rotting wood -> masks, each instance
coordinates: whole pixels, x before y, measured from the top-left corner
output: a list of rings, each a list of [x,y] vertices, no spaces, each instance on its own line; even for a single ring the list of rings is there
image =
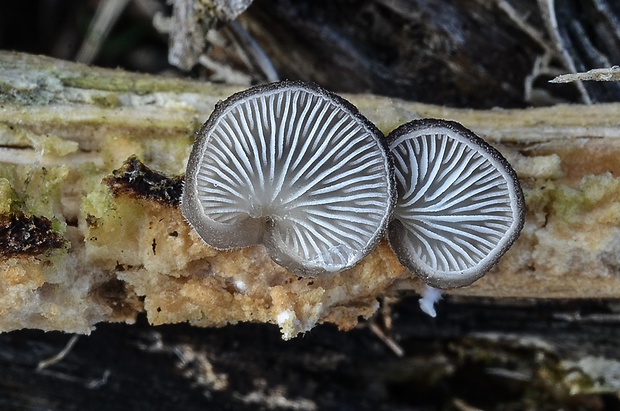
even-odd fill
[[[184,295],[205,282],[191,275],[209,270],[214,261],[200,259],[212,252],[201,249],[174,206],[129,198],[115,201],[111,209],[124,209],[151,223],[154,235],[132,252],[121,242],[132,233],[130,221],[122,230],[109,235],[111,225],[87,210],[99,210],[97,201],[108,201],[101,180],[135,154],[151,168],[172,175],[182,174],[195,129],[207,118],[214,104],[239,88],[170,79],[88,67],[41,57],[2,52],[0,56],[0,163],[8,200],[0,209],[48,218],[54,228],[71,242],[70,257],[88,265],[58,266],[59,254],[37,258],[5,260],[2,264],[3,282],[18,288],[4,287],[1,296],[5,302],[19,295],[23,310],[38,309],[35,322],[21,322],[26,316],[5,311],[3,330],[25,327],[86,332],[99,321],[133,321],[137,312],[145,308],[152,323],[188,321],[201,326],[222,325],[230,321],[275,321],[292,299],[291,290],[316,292],[316,305],[329,285],[303,283],[274,268],[259,249],[217,256],[220,265],[233,272],[237,266],[266,267],[284,284],[296,283],[290,290],[245,302],[267,304],[261,314],[229,311],[240,304],[236,299],[223,306],[230,318],[200,306],[200,301],[228,295],[241,299],[242,287],[234,276],[217,278],[218,294]],[[450,293],[484,297],[554,298],[620,298],[620,207],[616,204],[620,194],[620,162],[620,104],[588,106],[558,106],[540,109],[475,111],[427,105],[369,95],[349,95],[348,99],[385,132],[416,117],[436,117],[459,121],[495,145],[509,159],[519,174],[526,196],[528,215],[522,236],[494,270],[472,286]],[[361,294],[331,311],[304,313],[301,306],[290,307],[298,318],[338,323],[344,329],[355,325],[358,315],[370,316],[377,306],[371,304],[380,294]],[[411,279],[382,245],[360,269],[387,273],[385,280],[374,285],[384,293],[406,289],[420,290],[420,281]],[[190,251],[197,258],[189,265],[176,261],[165,249],[179,239],[187,243],[168,252]],[[117,295],[100,292],[121,280]],[[285,335],[292,336],[304,328],[287,330],[281,323]],[[156,254],[166,265],[154,264]],[[274,306],[275,297],[280,298],[282,306]]]
[[[144,320],[135,325],[103,324],[90,336],[81,338],[60,362],[38,371],[39,362],[62,354],[73,338],[67,335],[29,330],[0,334],[0,370],[0,408],[25,410],[56,409],[76,409],[84,403],[92,410],[124,409],[129,403],[140,409],[169,410],[181,406],[186,410],[220,409],[243,410],[268,409],[349,410],[387,410],[456,409],[449,404],[459,400],[486,410],[527,409],[616,409],[619,380],[618,315],[610,312],[611,303],[544,301],[494,305],[486,304],[478,299],[456,302],[450,297],[439,306],[439,317],[432,319],[419,310],[414,299],[406,297],[393,307],[393,323],[382,331],[397,342],[404,356],[399,357],[366,327],[343,333],[328,326],[319,327],[301,338],[286,342],[281,341],[274,326],[245,324],[217,329],[200,329],[183,325],[149,327]],[[607,408],[600,405],[601,400],[611,403]]]

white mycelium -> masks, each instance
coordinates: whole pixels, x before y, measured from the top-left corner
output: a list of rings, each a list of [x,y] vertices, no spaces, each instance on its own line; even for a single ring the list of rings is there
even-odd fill
[[[389,241],[401,262],[430,285],[441,288],[461,287],[470,284],[484,274],[515,241],[523,225],[524,205],[522,193],[515,173],[500,153],[468,130],[454,122],[428,119],[415,121],[401,126],[388,136],[389,146],[393,155],[398,192],[398,200],[388,232]]]
[[[392,165],[384,138],[378,130],[346,101],[318,87],[298,82],[282,82],[264,86],[259,86],[237,94],[219,104],[200,132],[189,160],[182,203],[183,214],[207,243],[216,248],[226,249],[263,243],[274,261],[299,275],[317,275],[327,272],[335,272],[351,267],[371,251],[380,239],[391,216],[395,194]]]

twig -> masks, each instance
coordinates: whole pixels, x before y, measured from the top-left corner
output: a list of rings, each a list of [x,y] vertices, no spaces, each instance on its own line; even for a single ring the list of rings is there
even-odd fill
[[[405,353],[402,347],[395,341],[390,337],[385,334],[376,323],[372,322],[370,324],[370,330],[383,342],[399,357],[404,357]]]
[[[102,43],[107,37],[110,31],[130,0],[105,0],[100,2],[88,32],[87,36],[81,46],[76,56],[76,61],[82,63],[89,64],[95,59],[101,48]]]
[[[53,356],[47,359],[43,360],[39,362],[36,369],[38,372],[43,370],[63,360],[67,356],[74,346],[79,339],[79,335],[75,334],[70,339],[65,346],[60,352]]]
[[[279,80],[278,74],[271,60],[262,48],[250,34],[245,29],[241,24],[236,21],[231,21],[229,25],[231,29],[236,35],[240,41],[250,53],[258,67],[259,67],[266,77],[268,82],[274,82]]]

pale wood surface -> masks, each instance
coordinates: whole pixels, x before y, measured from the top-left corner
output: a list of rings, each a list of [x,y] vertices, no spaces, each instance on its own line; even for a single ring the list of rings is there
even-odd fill
[[[523,234],[496,269],[474,285],[458,292],[477,296],[549,298],[620,297],[620,239],[617,210],[620,136],[620,104],[608,104],[589,106],[565,105],[537,109],[480,111],[440,107],[367,95],[349,95],[349,99],[385,132],[411,119],[421,117],[439,117],[459,121],[497,146],[513,164],[521,179],[527,200],[528,214]],[[0,119],[3,144],[0,158],[6,163],[66,164],[77,167],[91,162],[106,173],[117,167],[129,155],[136,153],[152,168],[174,174],[183,173],[185,157],[191,143],[191,134],[208,115],[215,102],[229,95],[239,88],[137,75],[116,70],[91,68],[45,58],[3,52],[0,57],[0,82],[4,91]],[[50,135],[79,144],[79,149],[65,156],[37,154],[32,141],[36,140],[43,144]],[[394,286],[419,288],[419,283],[406,281]],[[110,136],[120,139],[123,144],[110,145]]]

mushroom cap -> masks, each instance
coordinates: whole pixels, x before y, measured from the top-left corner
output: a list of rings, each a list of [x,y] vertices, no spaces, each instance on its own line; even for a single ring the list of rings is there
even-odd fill
[[[298,276],[313,276],[336,272],[352,267],[371,251],[381,239],[391,218],[396,194],[392,162],[385,136],[347,101],[315,85],[293,81],[284,81],[251,88],[235,94],[219,103],[199,133],[188,162],[182,199],[182,213],[206,243],[217,249],[230,249],[264,243],[270,258]]]
[[[516,174],[507,161],[499,152],[469,130],[455,122],[431,119],[411,121],[399,127],[388,136],[388,143],[393,156],[398,194],[393,220],[388,226],[388,239],[400,262],[433,287],[444,288],[462,287],[470,284],[485,274],[511,246],[517,238],[524,223],[524,199]]]

